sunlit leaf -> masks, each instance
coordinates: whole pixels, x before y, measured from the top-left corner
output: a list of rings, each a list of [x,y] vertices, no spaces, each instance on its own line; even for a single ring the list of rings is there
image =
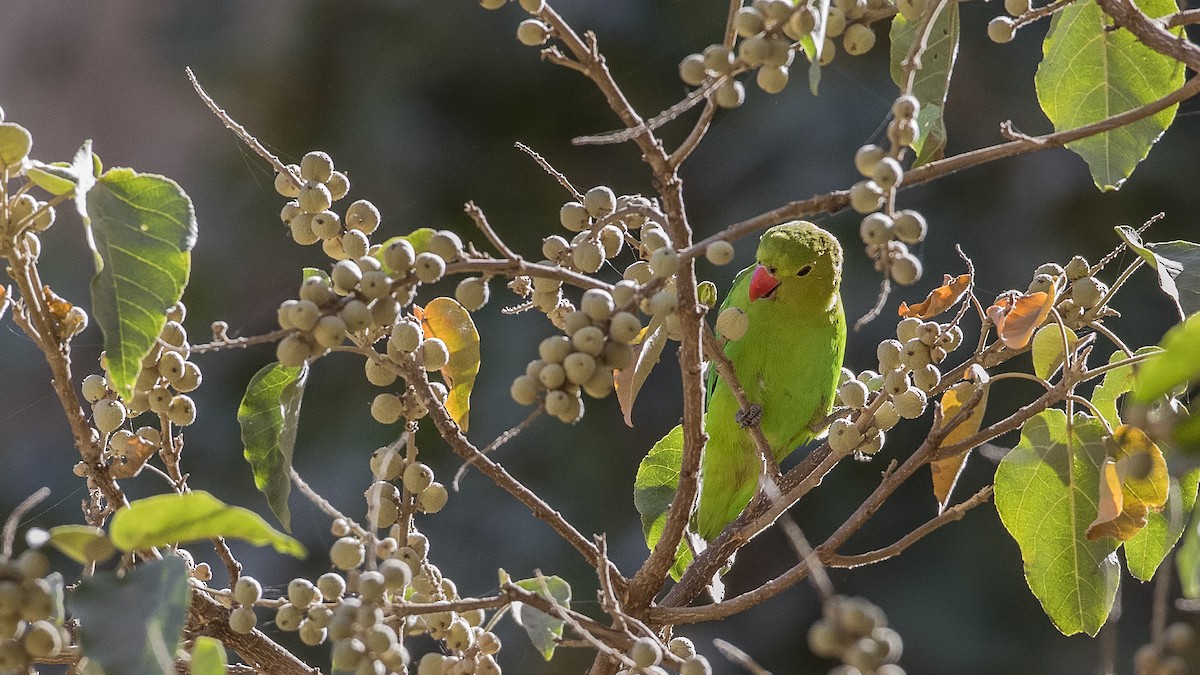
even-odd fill
[[[308,371],[307,364],[293,368],[274,362],[262,368],[252,377],[238,409],[238,417],[243,445],[243,454],[252,467],[256,486],[266,497],[270,507],[285,529],[290,531],[290,514],[288,499],[290,494],[292,459],[300,412]]]
[[[1145,404],[1172,391],[1184,383],[1200,379],[1200,313],[1196,313],[1168,331],[1161,342],[1162,352],[1147,359],[1141,366],[1136,375],[1133,393],[1135,399]]]
[[[1183,597],[1190,599],[1200,599],[1200,530],[1197,526],[1200,522],[1200,502],[1193,505],[1190,522],[1185,529],[1179,549],[1175,559]]]
[[[1185,72],[1182,63],[1143,44],[1128,30],[1112,30],[1112,22],[1096,2],[1077,2],[1069,4],[1053,17],[1043,45],[1044,57],[1035,75],[1035,85],[1040,105],[1057,132],[1077,128],[1128,111],[1166,96],[1183,85]],[[1110,131],[1071,142],[1066,146],[1086,161],[1096,185],[1103,191],[1118,189],[1173,121],[1178,105],[1174,104],[1160,111]],[[1139,0],[1137,8],[1153,19],[1179,10],[1174,0]],[[1181,36],[1182,27],[1171,30]]]
[[[86,194],[77,197],[86,200],[86,215],[95,250],[102,262],[92,282],[93,313],[103,332],[109,375],[118,393],[129,400],[143,359],[153,347],[166,321],[166,313],[182,296],[190,271],[190,251],[196,241],[196,221],[191,201],[178,184],[165,177],[118,168],[107,171]]]
[[[68,605],[72,615],[79,620],[79,641],[84,655],[102,666],[106,673],[174,674],[174,655],[185,625],[190,597],[189,572],[185,562],[177,556],[168,556],[163,559],[144,564],[122,576],[112,572],[100,572],[82,579],[68,597]]]
[[[1056,291],[1052,289],[1048,292],[1039,292],[1023,294],[1013,292],[1002,295],[986,311],[987,316],[995,326],[1001,342],[1010,349],[1020,349],[1028,345],[1034,332],[1045,320],[1056,301]]]
[[[1,122],[0,127],[0,168],[8,167],[19,168],[30,152],[32,144],[32,137],[29,131],[22,126],[12,122]]]
[[[1156,244],[1144,244],[1136,230],[1130,227],[1122,225],[1114,228],[1128,246],[1156,271],[1160,288],[1171,298],[1180,314],[1181,319],[1200,310],[1200,245],[1191,242],[1178,240]]]
[[[968,273],[954,278],[949,275],[944,275],[943,285],[932,290],[924,301],[911,306],[902,301],[898,309],[899,317],[914,317],[924,319],[930,319],[943,313],[959,302],[970,286],[971,278]]]
[[[1094,636],[1109,616],[1121,574],[1114,553],[1119,543],[1111,537],[1089,542],[1084,533],[1097,514],[1097,487],[1100,482],[1100,468],[1106,458],[1105,429],[1099,419],[1077,414],[1069,423],[1063,410],[1049,409],[1030,418],[1022,427],[1020,443],[1000,462],[995,475],[995,503],[1003,524],[1020,546],[1027,584],[1057,629],[1067,635],[1084,632]]]
[[[558,640],[562,636],[564,621],[546,614],[540,610],[523,603],[513,603],[513,618],[525,631],[535,647],[547,661],[552,659]],[[543,577],[514,581],[515,585],[549,600],[565,609],[570,609],[571,589],[568,583],[558,576],[541,576]]]
[[[1158,567],[1174,547],[1184,532],[1192,509],[1196,501],[1197,483],[1200,479],[1200,468],[1186,473],[1180,481],[1170,477],[1170,494],[1162,511],[1150,511],[1147,517],[1147,524],[1135,535],[1124,544],[1127,567],[1132,575],[1142,581],[1150,581]]]
[[[1064,353],[1064,341],[1068,350],[1073,349],[1080,339],[1073,330],[1061,328],[1057,323],[1044,326],[1037,331],[1032,340],[1032,357],[1035,375],[1047,381],[1063,363]]]
[[[647,548],[652,551],[661,537],[667,518],[667,513],[677,491],[682,462],[684,439],[682,426],[676,426],[654,445],[640,463],[635,479],[634,490],[634,504],[640,515]],[[681,542],[671,569],[672,575],[677,581],[692,561],[692,552],[685,542]]]
[[[961,453],[931,462],[931,467],[934,493],[938,501],[939,513],[945,509],[970,452],[974,448],[969,448]],[[983,387],[981,397],[966,419],[947,434],[939,447],[948,447],[967,439],[979,430],[986,409],[989,387]],[[966,402],[973,396],[975,385],[968,383],[961,383],[952,387],[945,392],[939,402],[942,420],[948,421],[957,416]]]
[[[1123,425],[1114,430],[1112,439],[1115,447],[1112,456],[1107,459],[1102,468],[1099,510],[1096,518],[1088,527],[1086,535],[1091,541],[1108,536],[1121,541],[1127,541],[1146,525],[1148,512],[1162,510],[1168,498],[1169,480],[1166,464],[1161,451],[1140,428]]]
[[[191,675],[224,675],[227,671],[227,656],[223,644],[216,638],[205,636],[200,636],[196,638],[192,652],[191,665]]]
[[[453,299],[445,296],[432,299],[422,310],[417,310],[426,336],[439,338],[445,343],[449,351],[449,362],[440,372],[450,390],[445,403],[447,411],[464,432],[468,431],[471,393],[480,368],[480,337],[469,312]]]
[[[36,161],[30,161],[26,169],[26,176],[31,182],[55,196],[62,195],[70,192],[76,188],[78,181],[73,171],[73,165],[63,162],[48,164]]]
[[[917,119],[919,132],[913,146],[917,154],[914,167],[942,157],[946,142],[946,130],[943,115],[948,88],[958,51],[960,32],[957,2],[950,2],[945,5],[933,25],[926,44],[920,55],[921,67],[916,72],[912,92],[921,104]],[[893,16],[890,37],[891,50],[890,59],[892,80],[903,90],[904,84],[903,64],[918,37],[920,22],[909,22],[901,14]]]
[[[329,274],[329,273],[322,269],[310,267],[305,267],[302,271],[302,281],[312,276],[320,277],[326,284],[332,283]]]
[[[50,528],[48,543],[65,555],[78,562],[85,565],[93,562],[104,562],[116,551],[106,532],[98,527],[83,525],[62,525]]]
[[[125,551],[144,550],[162,546],[221,537],[243,540],[256,545],[270,545],[279,552],[302,558],[305,554],[304,547],[297,541],[275,530],[257,514],[246,509],[225,504],[207,492],[194,491],[186,494],[164,494],[133,501],[127,507],[116,511],[110,527],[110,537],[118,549]]]
[[[1113,428],[1122,424],[1117,403],[1120,397],[1132,390],[1134,383],[1134,370],[1132,365],[1125,365],[1112,369],[1106,373],[1101,383],[1093,390],[1091,401],[1099,412]],[[1109,364],[1115,364],[1128,359],[1123,351],[1117,350],[1110,356]],[[1135,356],[1158,351],[1156,347],[1144,347],[1134,351]]]
[[[381,245],[374,257],[383,265],[384,269],[392,273],[407,273],[407,270],[392,270],[388,268],[384,259],[384,252],[393,241],[401,239],[407,240],[413,247],[416,254],[418,254],[429,251],[429,243],[436,231],[430,228],[420,228],[406,235],[398,236],[387,239]]]
[[[658,361],[666,343],[667,335],[662,315],[655,315],[649,326],[643,329],[644,335],[636,355],[633,366],[616,372],[615,377],[615,387],[618,400],[626,424],[632,428],[632,408],[639,392],[649,374]]]

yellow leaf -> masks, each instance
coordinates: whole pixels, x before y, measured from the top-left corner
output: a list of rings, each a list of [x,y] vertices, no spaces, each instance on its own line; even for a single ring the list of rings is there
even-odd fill
[[[934,493],[939,505],[939,512],[944,510],[972,447],[961,453],[931,462],[931,467]],[[977,432],[980,428],[987,403],[989,389],[984,387],[980,400],[964,421],[948,433],[939,447],[948,447],[964,440]],[[943,423],[957,416],[963,405],[972,397],[977,385],[969,382],[961,382],[947,390],[940,400],[939,405]]]
[[[943,313],[959,301],[969,288],[971,281],[971,276],[966,273],[955,278],[945,275],[943,285],[932,290],[924,301],[910,306],[902,301],[897,312],[902,317],[915,317],[923,319],[928,319]]]
[[[445,403],[446,409],[464,432],[468,431],[471,392],[480,368],[480,344],[479,335],[469,313],[454,298],[438,297],[430,301],[423,310],[414,307],[427,336],[440,338],[448,346],[449,360],[441,373],[449,389],[449,393]]]
[[[1167,500],[1169,489],[1169,478],[1165,461],[1160,450],[1141,429],[1123,424],[1115,430],[1112,437],[1113,454],[1104,464],[1099,489],[1099,511],[1096,519],[1087,527],[1086,536],[1090,541],[1109,536],[1122,542],[1130,539],[1146,525],[1149,511],[1161,511]]]

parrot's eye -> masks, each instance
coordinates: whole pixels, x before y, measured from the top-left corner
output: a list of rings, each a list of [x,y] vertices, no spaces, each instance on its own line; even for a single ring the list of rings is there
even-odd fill
[[[797,272],[797,277],[803,277],[810,273],[812,269],[812,265],[806,265]]]

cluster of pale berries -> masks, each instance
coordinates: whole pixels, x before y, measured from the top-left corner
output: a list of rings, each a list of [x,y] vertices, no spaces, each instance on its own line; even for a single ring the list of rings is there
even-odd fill
[[[550,25],[538,18],[523,20],[518,26],[516,34],[518,41],[527,46],[534,47],[546,44],[553,32]],[[544,0],[517,0],[520,7],[530,14],[537,16],[541,13],[545,6]],[[480,0],[480,5],[486,10],[497,10],[503,7],[510,0]]]
[[[721,79],[713,94],[714,103],[724,108],[736,108],[744,102],[745,88],[734,76],[748,70],[756,70],[756,83],[765,92],[775,94],[781,92],[789,81],[789,72],[799,41],[807,37],[816,37],[820,10],[817,3],[806,1],[794,4],[788,0],[755,0],[751,5],[740,9],[733,20],[739,40],[734,51],[721,44],[710,45],[700,53],[688,55],[679,65],[680,78],[690,86],[703,86]],[[861,55],[871,50],[877,38],[868,24],[868,11],[887,7],[887,0],[837,0],[830,4],[825,23],[825,36],[820,58],[821,66],[830,63],[837,52],[833,38],[841,37],[843,47],[849,55]]]
[[[641,637],[634,641],[626,655],[633,663],[633,667],[618,671],[617,675],[666,675],[668,671],[660,665],[664,655],[659,641],[650,637]],[[711,675],[712,671],[711,665],[703,655],[697,654],[693,642],[686,637],[676,637],[671,639],[667,646],[672,655],[682,660],[678,673],[682,675]]]
[[[867,179],[856,183],[850,189],[851,205],[856,211],[866,214],[860,224],[860,235],[865,245],[868,257],[875,261],[875,269],[888,273],[897,284],[910,285],[920,279],[922,272],[921,262],[907,248],[923,241],[927,233],[927,224],[923,215],[914,210],[900,210],[889,214],[879,210],[886,202],[886,194],[897,187],[903,178],[903,170],[899,162],[879,146],[869,144],[860,148],[855,155],[855,167]],[[905,102],[895,107],[907,110],[911,101],[903,96],[898,102]]]
[[[1065,267],[1054,263],[1043,264],[1035,270],[1035,275],[1028,288],[1028,292],[1048,292],[1053,289],[1057,291],[1064,289],[1064,283],[1070,285],[1057,302],[1056,309],[1068,327],[1085,324],[1084,318],[1096,318],[1094,311],[1110,292],[1107,284],[1093,276],[1092,269],[1087,260],[1081,256],[1075,256]]]
[[[61,603],[61,591],[57,592],[46,577],[49,573],[49,561],[44,553],[30,548],[13,559],[0,557],[0,673],[27,673],[32,663],[60,655],[72,638],[61,624],[61,616],[55,616],[55,606]]]
[[[232,608],[229,621],[233,631],[250,632],[257,623],[254,605],[274,610],[274,623],[281,631],[296,632],[308,646],[330,642],[334,670],[367,674],[405,671],[411,659],[402,641],[405,636],[426,635],[442,642],[445,653],[426,654],[419,662],[417,673],[443,675],[489,675],[501,673],[494,656],[502,646],[498,636],[482,628],[486,617],[483,610],[404,614],[394,610],[407,604],[463,601],[454,583],[429,561],[429,540],[419,532],[396,522],[401,499],[410,499],[419,511],[436,512],[446,503],[446,489],[433,480],[433,470],[419,462],[406,460],[393,448],[381,448],[372,455],[371,466],[376,482],[366,491],[369,512],[377,529],[390,528],[389,535],[374,541],[374,563],[368,566],[365,540],[346,519],[335,519],[330,530],[336,539],[328,554],[337,571],[322,574],[315,583],[300,577],[289,582],[285,598],[264,600],[260,582],[248,576],[241,576],[230,593],[225,595]],[[399,479],[405,492],[401,495],[392,481]]]
[[[1138,649],[1134,657],[1135,675],[1183,675],[1194,671],[1189,665],[1187,657],[1194,649],[1196,642],[1196,631],[1190,623],[1180,621],[1167,626],[1163,633],[1161,649],[1153,643],[1147,644]]]
[[[7,246],[17,246],[26,255],[36,260],[40,256],[41,246],[38,234],[48,229],[55,221],[56,214],[54,207],[45,202],[39,201],[29,194],[23,192],[10,198],[7,205],[7,219],[0,217],[0,254]]]
[[[1031,10],[1031,0],[1004,0],[1005,11],[1011,16],[999,16],[994,18],[988,23],[987,30],[988,37],[994,42],[1001,44],[1010,42],[1014,37],[1017,30],[1023,23],[1017,19]]]
[[[880,608],[864,598],[858,597],[834,596],[824,603],[822,618],[813,623],[808,632],[808,643],[813,653],[821,657],[841,660],[843,664],[830,671],[830,675],[903,675],[905,671],[897,663],[903,648],[901,636],[894,630],[887,627],[886,616]]]
[[[101,437],[107,437],[106,457],[119,465],[132,460],[129,454],[140,455],[143,459],[161,446],[162,438],[159,429],[146,425],[134,431],[124,428],[126,422],[148,412],[164,417],[173,425],[179,427],[189,426],[195,422],[197,413],[196,404],[189,394],[200,386],[203,378],[199,367],[189,359],[190,349],[186,331],[182,324],[186,311],[182,302],[168,310],[167,319],[154,347],[143,359],[136,379],[132,398],[122,399],[116,392],[109,373],[104,375],[92,374],[84,378],[81,384],[82,397],[92,406],[92,422]],[[101,368],[108,370],[107,356],[102,353],[100,358]]]
[[[835,419],[830,427],[828,439],[831,449],[840,453],[856,452],[860,458],[873,455],[882,447],[885,433],[897,424],[900,419],[915,419],[924,413],[930,394],[941,381],[941,374],[937,365],[962,344],[962,329],[953,324],[940,324],[909,317],[897,324],[897,339],[884,340],[877,348],[879,371],[866,370],[856,375],[843,367],[837,395],[838,403],[856,413],[876,404],[875,397],[886,396],[885,400],[879,402],[865,432],[859,429],[853,416]],[[963,382],[954,386],[974,387],[974,383]]]

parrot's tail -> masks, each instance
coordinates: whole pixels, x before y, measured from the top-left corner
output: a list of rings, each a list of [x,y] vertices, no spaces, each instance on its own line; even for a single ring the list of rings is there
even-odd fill
[[[737,452],[727,457],[705,455],[702,467],[700,497],[696,515],[697,532],[707,541],[711,541],[717,537],[728,523],[732,522],[746,508],[756,489],[759,470],[757,458],[753,453]],[[714,447],[710,441],[709,451]]]

